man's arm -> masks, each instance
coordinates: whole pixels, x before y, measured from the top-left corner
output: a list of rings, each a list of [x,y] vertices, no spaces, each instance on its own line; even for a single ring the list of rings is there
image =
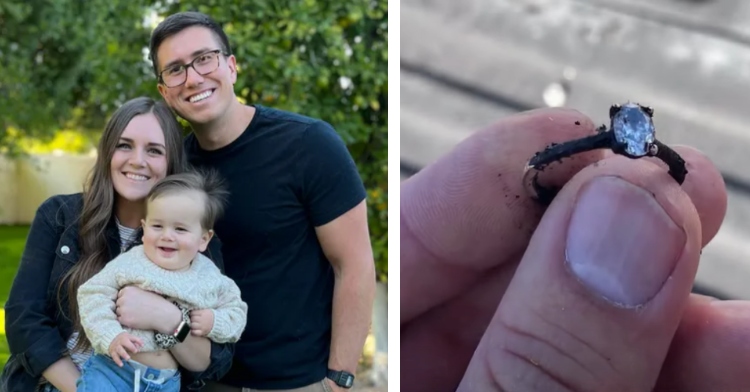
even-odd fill
[[[333,266],[335,277],[333,304],[331,352],[328,364],[330,369],[347,371],[354,374],[356,370],[370,326],[376,285],[375,270],[367,220],[366,201],[363,200],[360,204],[327,224],[315,228],[325,254]]]
[[[314,225],[318,239],[327,258],[333,267],[335,278],[333,294],[331,344],[328,365],[331,370],[344,370],[354,374],[361,355],[370,324],[376,283],[374,262],[367,219],[366,191],[354,160],[343,140],[329,123],[318,121],[310,124],[300,139],[297,147],[296,172],[299,176],[299,195]],[[333,389],[338,389],[333,383],[329,382]]]

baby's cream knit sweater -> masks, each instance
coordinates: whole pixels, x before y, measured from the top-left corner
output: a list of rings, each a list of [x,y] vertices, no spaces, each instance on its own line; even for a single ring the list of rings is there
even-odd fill
[[[190,309],[212,309],[214,314],[214,325],[207,337],[217,343],[236,342],[245,328],[247,320],[247,304],[240,298],[240,290],[233,280],[222,274],[213,262],[199,252],[187,271],[171,271],[163,269],[149,260],[144,253],[143,245],[139,245],[113,259],[96,275],[79,287],[77,295],[82,326],[96,353],[108,353],[109,345],[119,333],[126,331],[135,336],[142,338],[144,346],[139,352],[146,352],[163,350],[156,345],[153,331],[124,328],[117,320],[115,305],[119,289],[127,285],[134,285],[142,289],[156,292]]]

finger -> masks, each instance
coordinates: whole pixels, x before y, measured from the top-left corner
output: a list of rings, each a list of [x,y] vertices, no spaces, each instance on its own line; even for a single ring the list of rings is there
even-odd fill
[[[680,145],[675,145],[670,147],[681,155],[685,161],[688,173],[681,187],[690,197],[700,216],[702,229],[702,243],[704,247],[713,239],[718,232],[725,216],[727,207],[727,198],[726,185],[722,175],[710,158],[699,150],[690,146]],[[641,159],[658,166],[663,170],[668,171],[668,165],[654,156]],[[617,155],[607,149],[605,154],[607,158]]]
[[[697,211],[700,218],[702,230],[702,246],[705,247],[717,234],[725,217],[727,208],[727,194],[725,182],[721,173],[708,156],[693,147],[679,145],[671,147],[685,159],[688,173],[681,187],[689,196]],[[656,158],[649,158],[650,162],[656,164],[664,170],[668,170],[668,166],[662,161]]]
[[[431,310],[401,329],[402,371],[413,376],[402,381],[409,391],[438,391],[447,386],[456,386],[459,382],[509,283],[517,265],[515,261],[488,271],[482,279],[472,284],[471,288],[435,309]],[[718,230],[726,210],[727,197],[720,172],[706,156],[693,148],[680,146],[673,148],[685,158],[689,173],[682,186],[696,207],[701,220],[703,245],[707,244]],[[642,165],[649,167],[648,162],[643,160],[633,161],[617,156],[611,156],[597,164],[604,167],[616,166],[613,170],[635,170]],[[511,256],[514,260],[520,260],[522,253]],[[410,380],[420,380],[418,385],[410,385]]]
[[[124,344],[120,346],[116,347],[117,353],[122,359],[126,360],[130,360],[130,356],[129,355],[125,349]]]
[[[128,351],[132,353],[136,353],[137,349],[136,345],[137,341],[133,341],[132,337],[130,340],[126,340],[122,343],[122,347],[125,352],[127,353]],[[128,359],[130,358],[125,358]]]
[[[657,386],[656,391],[682,391],[686,392],[715,390],[728,391],[744,391],[750,383],[750,374],[747,370],[747,365],[750,361],[750,301],[717,301],[701,296],[693,295],[685,312],[672,344]]]
[[[116,364],[120,367],[124,366],[121,360],[120,355],[118,351],[118,349],[117,347],[110,350],[110,356]]]
[[[579,112],[567,109],[542,109],[511,116],[484,130],[475,133],[444,157],[401,184],[401,278],[410,283],[401,288],[401,320],[402,324],[467,288],[489,270],[508,261],[508,257],[521,252],[543,212],[543,207],[526,196],[521,180],[525,164],[536,152],[551,143],[583,137],[595,133],[595,127],[591,120]],[[581,168],[603,156],[602,150],[577,155],[564,161],[563,165],[552,165],[544,172],[551,177],[544,180],[562,184]]]
[[[618,157],[582,170],[563,189],[548,209],[535,232],[512,280],[470,363],[458,390],[565,390],[588,391],[617,390],[649,391],[653,388],[688,299],[697,268],[701,246],[701,228],[698,214],[688,195],[659,166]]]
[[[144,343],[142,339],[138,337],[133,336],[132,335],[130,339],[132,343],[133,343],[136,350],[135,352],[137,352],[142,346],[143,348]]]

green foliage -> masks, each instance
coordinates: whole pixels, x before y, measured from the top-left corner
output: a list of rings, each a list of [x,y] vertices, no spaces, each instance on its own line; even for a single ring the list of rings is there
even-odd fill
[[[380,281],[387,278],[387,0],[355,0],[350,2],[313,0],[189,0],[181,2],[136,0],[4,0],[0,5],[0,96],[8,97],[0,107],[0,149],[11,151],[18,148],[18,142],[8,132],[11,127],[22,130],[25,136],[50,137],[58,128],[83,129],[91,133],[99,133],[106,119],[119,104],[138,95],[159,97],[150,63],[144,60],[150,33],[155,24],[149,23],[151,15],[164,16],[177,11],[195,10],[207,13],[224,26],[240,69],[235,89],[240,100],[280,108],[323,119],[333,125],[342,136],[357,163],[368,191],[370,229]]]
[[[146,4],[142,1],[24,0],[5,0],[0,5],[0,96],[7,97],[0,108],[0,146],[12,151],[17,147],[8,132],[9,127],[21,128],[26,136],[47,138],[59,127],[73,127],[99,130],[114,107],[128,98],[143,94],[153,95],[153,80],[147,72],[147,65],[142,62],[142,48],[151,31],[141,23]]]
[[[0,226],[0,262],[0,293],[0,307],[4,306],[8,298],[12,282],[14,278],[20,262],[25,243],[29,230],[29,226]]]
[[[29,226],[0,226],[0,369],[4,366],[10,354],[5,335],[5,324],[3,307],[7,301],[11,286],[20,262],[24,246],[29,229]]]

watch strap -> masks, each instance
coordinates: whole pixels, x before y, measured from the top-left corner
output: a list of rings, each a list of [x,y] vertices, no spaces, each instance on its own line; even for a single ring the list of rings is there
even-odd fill
[[[180,305],[180,304],[173,300],[173,304],[179,308],[182,314],[182,320],[176,329],[172,334],[165,334],[158,332],[154,334],[155,342],[157,346],[163,349],[169,349],[175,346],[175,345],[184,341],[190,329],[190,320],[189,309]]]
[[[327,373],[327,378],[331,379],[337,385],[343,388],[351,388],[353,384],[354,379],[354,375],[348,372],[344,371],[336,371],[328,368]]]

